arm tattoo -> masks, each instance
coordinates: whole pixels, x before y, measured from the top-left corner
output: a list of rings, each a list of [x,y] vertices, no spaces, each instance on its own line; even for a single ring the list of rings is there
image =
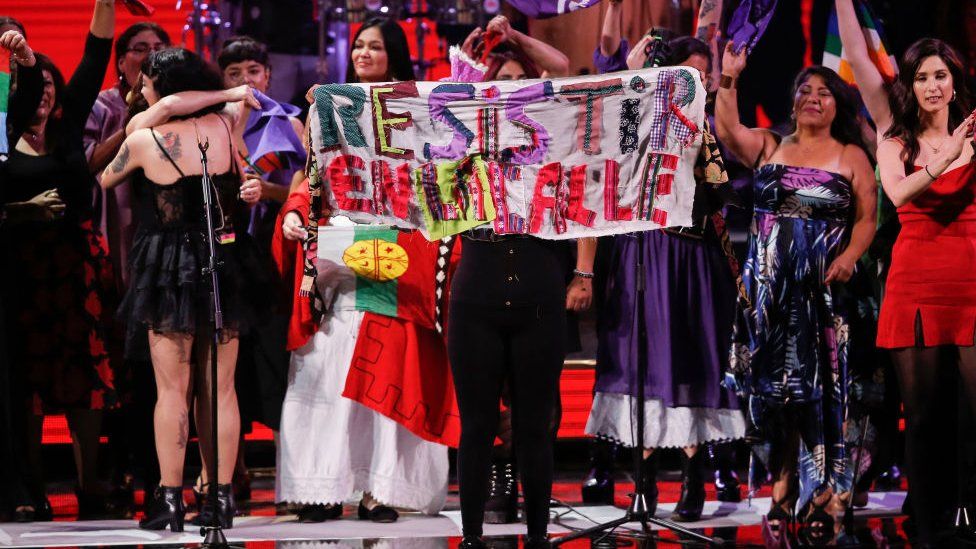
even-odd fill
[[[110,166],[112,173],[121,173],[128,164],[130,157],[130,151],[127,145],[125,143]]]
[[[703,0],[699,13],[699,18],[703,18],[716,8],[717,4],[717,0]]]
[[[162,138],[163,147],[166,152],[166,155],[162,150],[159,152],[160,160],[167,160],[167,153],[170,159],[174,162],[178,161],[182,155],[181,137],[178,133],[172,132],[167,132]]]

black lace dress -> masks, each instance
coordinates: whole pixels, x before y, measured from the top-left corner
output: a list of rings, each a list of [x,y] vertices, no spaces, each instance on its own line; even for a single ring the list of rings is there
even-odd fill
[[[130,284],[119,311],[119,318],[128,324],[128,331],[147,329],[160,333],[192,335],[210,324],[210,278],[201,272],[209,261],[201,175],[186,175],[174,164],[181,176],[175,183],[162,185],[150,180],[140,169],[132,179],[136,218],[139,225],[129,257]],[[246,332],[257,325],[267,309],[270,280],[258,256],[255,242],[246,232],[245,206],[238,199],[241,182],[238,173],[228,172],[212,177],[214,195],[213,216],[218,232],[219,284],[225,331],[224,339]]]

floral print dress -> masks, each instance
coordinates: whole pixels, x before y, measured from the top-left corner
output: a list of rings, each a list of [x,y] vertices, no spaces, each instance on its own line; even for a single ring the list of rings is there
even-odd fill
[[[740,394],[747,398],[748,436],[758,457],[768,463],[772,441],[782,441],[787,430],[797,429],[800,434],[800,508],[813,496],[832,488],[836,493],[848,490],[850,482],[842,428],[846,417],[849,376],[847,366],[848,324],[834,293],[824,280],[827,268],[846,243],[853,205],[851,183],[842,175],[823,170],[769,163],[757,169],[755,176],[755,210],[748,254],[742,275],[746,295],[738,304],[730,363]]]

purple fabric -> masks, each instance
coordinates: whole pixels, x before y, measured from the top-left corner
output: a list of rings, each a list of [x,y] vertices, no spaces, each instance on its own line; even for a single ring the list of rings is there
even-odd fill
[[[536,18],[546,18],[567,13],[573,11],[592,7],[599,4],[601,0],[508,0],[508,4],[529,17]]]
[[[717,242],[709,234],[703,239],[676,236],[663,231],[649,231],[645,233],[645,256],[648,262],[645,272],[646,293],[645,312],[648,340],[647,398],[660,399],[667,407],[695,407],[738,409],[737,399],[732,391],[720,385],[726,365],[734,315],[736,292],[728,264]],[[638,239],[633,235],[620,235],[601,241],[601,248],[606,242],[607,280],[601,292],[600,313],[597,329],[598,338],[596,392],[636,395],[637,372],[634,303],[636,292],[635,265]]]
[[[130,185],[124,184],[106,190],[96,186],[93,192],[94,214],[102,233],[107,239],[116,279],[124,287],[128,282],[127,256],[132,244],[135,228],[132,212]],[[128,108],[117,86],[99,93],[86,123],[83,138],[85,153],[90,162],[96,144],[106,141],[110,136],[123,129]],[[95,176],[100,179],[100,172]]]
[[[307,157],[306,151],[292,124],[291,118],[299,115],[301,111],[298,107],[285,103],[280,103],[255,90],[254,95],[262,106],[262,110],[251,110],[243,136],[252,163],[269,154],[276,154],[282,163],[283,168],[261,175],[266,181],[281,185],[289,186],[295,172],[303,168]],[[257,238],[264,249],[264,244],[270,245],[270,240],[273,233],[273,224],[280,206],[267,200],[263,200],[252,209],[248,232]]]
[[[269,181],[282,184],[290,184],[291,175],[305,165],[306,153],[299,137],[296,133],[290,119],[299,116],[302,110],[297,107],[286,103],[280,103],[255,90],[254,95],[262,105],[262,110],[252,110],[248,119],[243,138],[249,152],[250,159],[254,161],[270,153],[277,153],[285,162],[285,169],[277,170],[269,175]]]
[[[743,0],[733,13],[726,30],[726,34],[734,44],[734,51],[738,54],[744,47],[749,55],[765,31],[770,21],[776,6],[776,0]]]
[[[629,43],[626,38],[622,39],[616,52],[610,56],[603,56],[598,45],[594,51],[593,58],[594,67],[598,74],[603,74],[607,73],[627,70],[627,66],[626,61],[629,54]]]

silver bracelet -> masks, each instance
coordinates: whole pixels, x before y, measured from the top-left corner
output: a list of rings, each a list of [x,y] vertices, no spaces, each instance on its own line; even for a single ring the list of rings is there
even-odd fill
[[[582,271],[578,269],[574,269],[573,272],[574,276],[581,278],[588,279],[593,279],[595,275],[593,272],[588,272]]]

